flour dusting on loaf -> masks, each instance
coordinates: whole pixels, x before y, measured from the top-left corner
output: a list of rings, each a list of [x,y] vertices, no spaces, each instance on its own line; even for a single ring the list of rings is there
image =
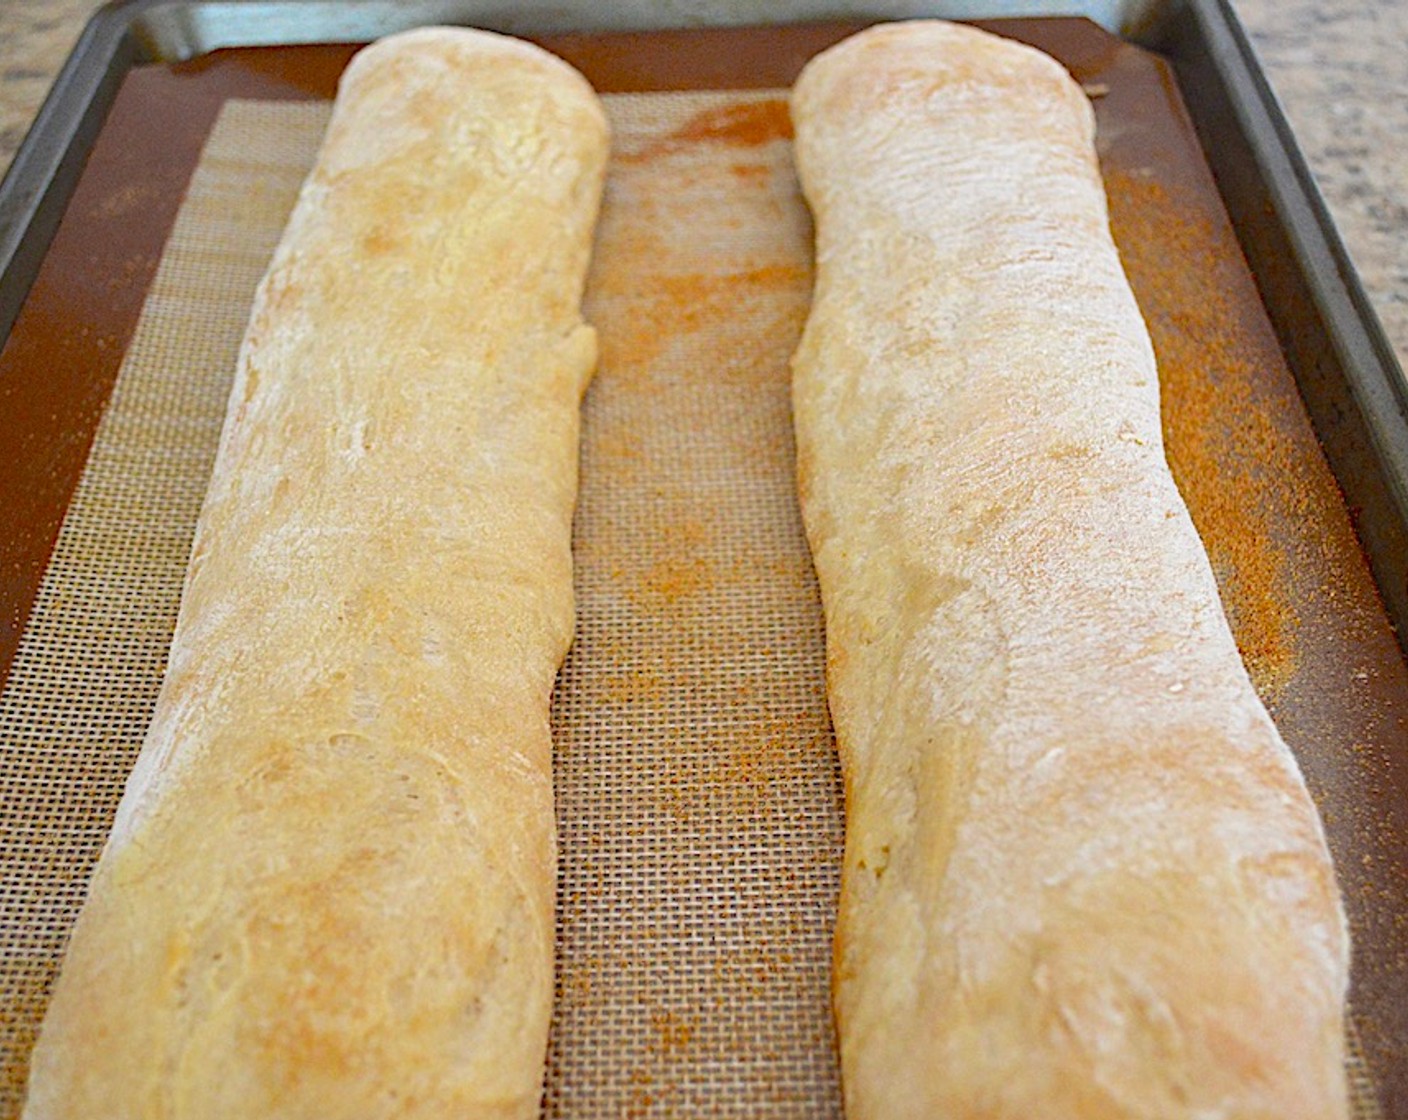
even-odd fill
[[[848,1120],[923,1118],[1335,1118],[1347,1114],[1342,1058],[1348,939],[1322,830],[1295,763],[1249,683],[1221,608],[1209,563],[1164,461],[1154,354],[1110,236],[1088,101],[1063,68],[1037,51],[969,27],[926,21],[871,28],[812,60],[792,94],[799,171],[817,222],[818,274],[814,305],[793,365],[802,505],[826,610],[830,699],[846,784],[847,840],[833,980]]]
[[[579,400],[596,361],[596,338],[579,311],[606,158],[607,127],[598,101],[581,75],[537,47],[482,32],[428,28],[391,37],[358,53],[343,76],[328,133],[254,303],[207,499],[200,517],[166,676],[147,737],[73,935],[32,1063],[27,1120],[105,1116],[159,1118],[538,1117],[552,993],[555,863],[548,695],[572,634],[570,527],[575,499]]]

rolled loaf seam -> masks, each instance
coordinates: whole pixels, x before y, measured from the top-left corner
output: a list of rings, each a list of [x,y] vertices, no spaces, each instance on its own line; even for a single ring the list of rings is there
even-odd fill
[[[1243,670],[1204,551],[1164,461],[1153,350],[1110,237],[1088,101],[1063,68],[1037,51],[972,28],[922,20],[867,30],[811,61],[793,91],[798,169],[817,223],[818,273],[813,308],[793,365],[802,508],[826,609],[829,696],[846,782],[847,838],[833,980],[849,1120],[942,1117],[1330,1118],[1346,1115],[1342,1033],[1349,944],[1323,831],[1300,774]]]
[[[582,76],[540,48],[488,33],[439,28],[394,35],[358,53],[343,76],[326,139],[255,299],[156,711],[75,930],[32,1061],[26,1117],[537,1117],[552,993],[555,867],[548,695],[572,634],[570,527],[576,491],[578,409],[597,351],[579,310],[609,141],[601,106]]]

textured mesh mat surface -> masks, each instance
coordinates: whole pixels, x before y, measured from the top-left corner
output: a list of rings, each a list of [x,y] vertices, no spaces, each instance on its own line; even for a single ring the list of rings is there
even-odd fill
[[[588,291],[588,315],[602,336],[602,365],[585,402],[582,484],[575,533],[578,633],[553,699],[561,873],[557,994],[544,1109],[549,1117],[833,1117],[841,1115],[828,998],[830,939],[841,847],[840,790],[824,696],[821,612],[796,505],[786,362],[807,313],[812,230],[794,178],[780,92],[615,95],[605,98],[614,128],[613,161]],[[208,480],[248,304],[321,138],[327,103],[230,102],[217,124],[190,186],[0,702],[0,1056],[0,1117],[17,1115],[29,1053],[57,963],[157,697],[192,534]],[[1353,1037],[1350,1070],[1359,1120],[1379,1115]]]

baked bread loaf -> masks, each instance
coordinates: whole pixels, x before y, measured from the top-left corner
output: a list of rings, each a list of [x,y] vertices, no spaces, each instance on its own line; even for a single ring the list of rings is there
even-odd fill
[[[326,139],[255,300],[156,711],[68,950],[32,1063],[26,1118],[537,1118],[553,989],[555,858],[548,696],[573,632],[570,526],[575,498],[580,397],[595,365],[596,338],[579,311],[607,152],[607,124],[595,95],[577,72],[538,48],[488,33],[432,28],[391,37],[360,52],[344,75]]]
[[[818,274],[814,303],[793,367],[803,513],[825,603],[831,707],[843,762],[848,828],[833,981],[848,1120],[995,1118],[1335,1118],[1347,1112],[1342,1057],[1348,938],[1322,830],[1298,769],[1244,673],[1206,556],[1164,461],[1154,353],[1110,236],[1088,101],[1063,68],[1042,53],[969,27],[922,22],[875,27],[818,56],[801,75],[792,98],[800,176],[817,222]]]

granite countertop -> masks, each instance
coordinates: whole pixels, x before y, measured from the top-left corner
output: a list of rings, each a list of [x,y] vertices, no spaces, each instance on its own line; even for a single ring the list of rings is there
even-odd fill
[[[1408,71],[1402,49],[1408,41],[1408,5],[1390,0],[1232,0],[1249,32],[1265,71],[1280,100],[1402,366],[1408,370],[1408,148],[1399,140],[1408,130]],[[99,0],[11,0],[0,6],[0,169],[7,167],[53,79]]]

